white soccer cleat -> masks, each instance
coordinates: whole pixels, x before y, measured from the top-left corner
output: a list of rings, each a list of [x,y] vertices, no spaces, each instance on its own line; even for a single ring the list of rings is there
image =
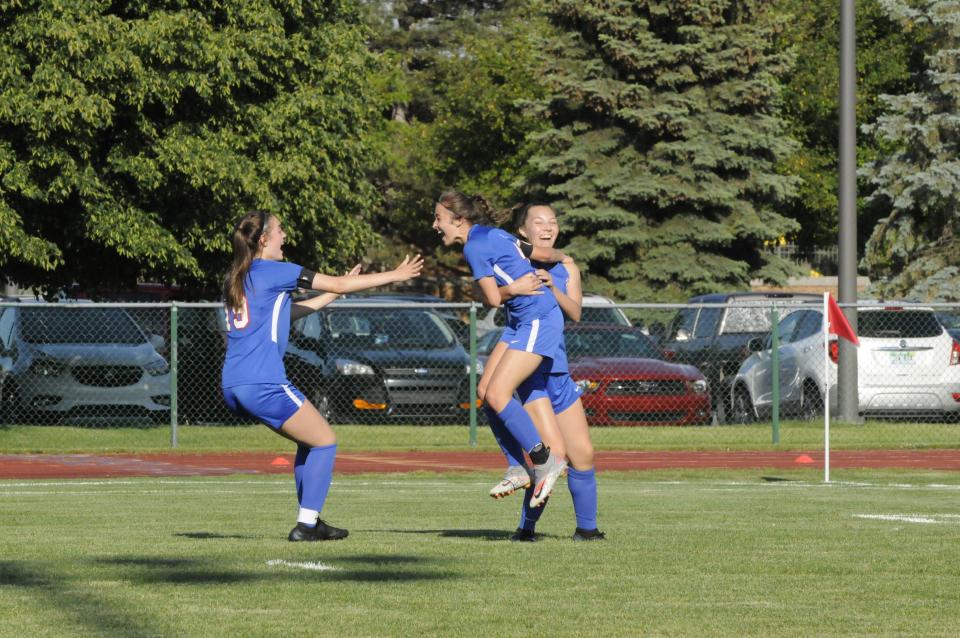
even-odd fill
[[[546,462],[540,465],[534,465],[534,490],[530,500],[530,507],[536,508],[542,506],[550,495],[556,482],[566,469],[567,465],[566,461],[561,461],[554,455],[551,452]]]
[[[488,492],[493,499],[501,499],[512,494],[517,490],[524,489],[530,486],[532,481],[530,472],[526,467],[522,466],[511,465],[508,468],[502,480]]]

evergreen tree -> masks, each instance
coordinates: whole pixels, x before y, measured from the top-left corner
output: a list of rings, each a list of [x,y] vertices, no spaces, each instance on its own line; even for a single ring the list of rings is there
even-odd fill
[[[559,34],[544,44],[548,98],[537,103],[537,113],[553,126],[534,137],[540,148],[532,161],[538,175],[529,185],[530,196],[551,199],[563,215],[570,250],[589,272],[589,288],[633,300],[678,300],[692,293],[747,288],[754,277],[782,283],[795,267],[760,251],[763,242],[797,230],[799,225],[776,211],[795,192],[796,179],[776,173],[777,163],[795,149],[778,114],[778,82],[790,60],[771,46],[775,24],[762,1],[692,0],[681,2],[606,0],[560,0],[549,5],[549,15]]]
[[[889,212],[875,227],[867,243],[863,263],[874,283],[874,292],[885,298],[956,301],[960,298],[960,115],[960,3],[925,0],[909,3],[896,0],[884,0],[886,8],[905,30],[919,30],[923,33],[929,55],[920,90],[896,96],[882,96],[887,111],[876,123],[865,127],[866,132],[875,136],[889,151],[863,168],[863,174],[875,188],[870,204],[883,207]]]
[[[342,264],[361,254],[374,237],[365,216],[377,199],[365,176],[370,152],[363,135],[377,122],[369,87],[374,60],[365,47],[365,33],[355,0],[225,0],[221,2],[146,0],[114,4],[105,0],[0,2],[0,50],[4,64],[0,72],[0,265],[3,279],[53,288],[77,282],[83,287],[116,289],[146,278],[195,286],[199,293],[215,294],[230,257],[229,233],[236,218],[247,208],[264,208],[281,216],[289,237],[288,257],[321,267]]]

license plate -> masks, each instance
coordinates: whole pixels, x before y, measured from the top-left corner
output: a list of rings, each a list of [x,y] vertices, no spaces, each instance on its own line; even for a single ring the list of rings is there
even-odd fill
[[[910,365],[914,363],[916,353],[913,351],[901,351],[897,352],[889,352],[889,361],[891,365]]]

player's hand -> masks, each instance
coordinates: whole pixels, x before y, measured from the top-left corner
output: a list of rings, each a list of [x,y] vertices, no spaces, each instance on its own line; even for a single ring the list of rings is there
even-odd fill
[[[404,281],[419,276],[424,264],[422,257],[419,254],[412,258],[408,254],[404,259],[393,271],[397,276],[399,281]]]
[[[555,286],[551,274],[547,271],[543,269],[538,269],[536,272],[537,277],[539,278],[543,285],[551,289]]]
[[[541,289],[543,284],[540,278],[535,273],[530,273],[521,277],[508,285],[508,289],[513,296],[543,295],[543,292]]]

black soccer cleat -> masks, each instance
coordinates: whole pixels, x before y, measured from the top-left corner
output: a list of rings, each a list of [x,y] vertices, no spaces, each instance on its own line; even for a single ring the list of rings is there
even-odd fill
[[[300,522],[291,531],[287,539],[292,542],[309,541],[339,540],[347,537],[349,533],[348,530],[335,527],[327,524],[323,520],[318,520],[316,527],[309,527]]]
[[[530,530],[526,530],[522,528],[518,528],[510,538],[511,542],[535,542],[538,540],[535,532]]]
[[[587,530],[578,527],[572,536],[572,540],[577,541],[597,541],[605,539],[605,534],[597,529]]]

